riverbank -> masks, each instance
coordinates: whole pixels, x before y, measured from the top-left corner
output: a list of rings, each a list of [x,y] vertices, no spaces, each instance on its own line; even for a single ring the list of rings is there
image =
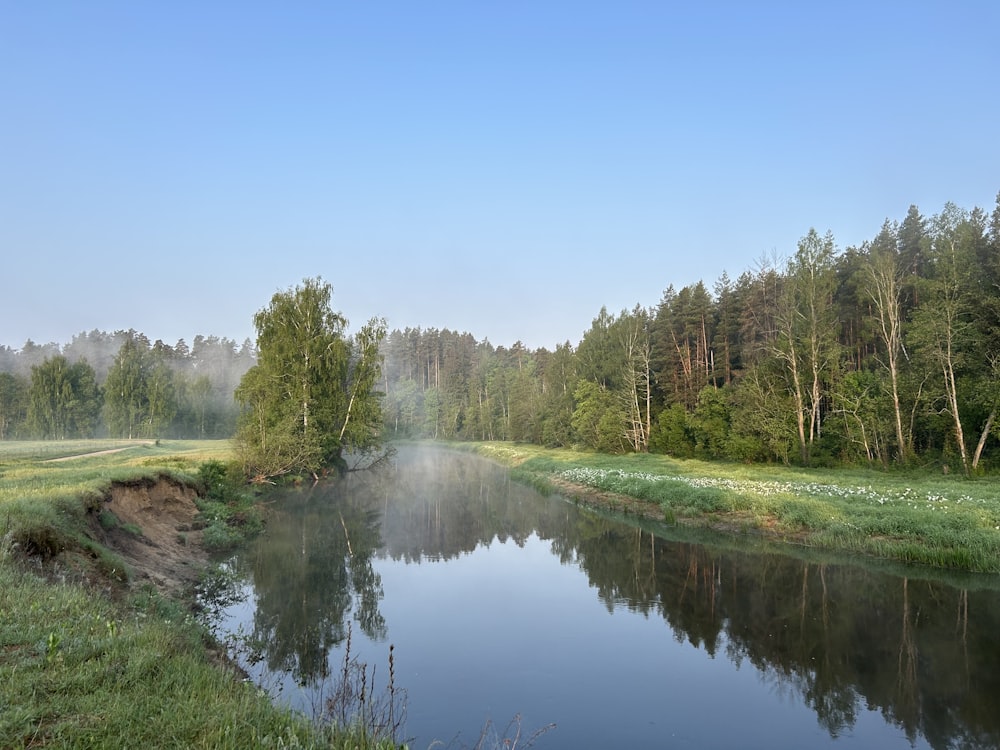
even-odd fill
[[[193,613],[194,587],[209,561],[208,546],[232,542],[232,523],[248,523],[248,514],[232,508],[205,498],[204,466],[220,467],[230,454],[229,441],[177,441],[163,442],[61,441],[57,443],[0,443],[0,733],[4,747],[120,747],[235,748],[258,747],[383,747],[276,706],[236,670]]]
[[[1000,573],[1000,493],[994,480],[915,472],[886,473],[873,470],[816,470],[681,460],[650,454],[616,456],[515,444],[482,443],[463,446],[512,467],[520,479],[545,492],[556,492],[584,505],[680,525],[710,529],[732,535],[756,536],[777,542],[972,573]]]
[[[206,539],[226,543],[225,503],[204,504],[203,467],[227,461],[230,449],[227,441],[177,441],[149,444],[90,443],[0,444],[0,735],[14,747],[379,747],[275,706],[230,665],[191,612],[193,586],[207,560]],[[496,443],[453,445],[506,463],[521,480],[589,506],[686,527],[714,529],[735,538],[758,537],[785,543],[960,570],[1000,572],[1000,501],[994,482],[918,474],[802,470],[673,460],[662,456],[613,456]]]

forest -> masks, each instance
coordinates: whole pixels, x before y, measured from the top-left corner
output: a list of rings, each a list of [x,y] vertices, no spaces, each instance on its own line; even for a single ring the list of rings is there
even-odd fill
[[[496,347],[467,333],[421,328],[391,332],[384,343],[385,413],[388,434],[452,439],[529,441],[551,447],[576,446],[611,453],[651,451],[682,457],[812,465],[930,466],[946,472],[980,473],[996,466],[1000,453],[993,430],[1000,397],[1000,194],[994,211],[964,210],[950,203],[928,219],[913,205],[899,222],[887,220],[871,240],[839,251],[831,234],[808,230],[788,259],[764,258],[734,279],[724,273],[709,289],[703,281],[678,289],[668,285],[657,306],[611,312],[602,308],[576,347],[567,342],[554,350]]]
[[[530,442],[552,447],[571,446],[612,453],[651,451],[683,457],[808,465],[928,466],[947,473],[987,473],[1000,463],[1000,448],[994,430],[1000,397],[1000,193],[993,211],[963,209],[951,203],[927,218],[913,205],[901,220],[886,220],[875,236],[858,247],[838,248],[832,234],[809,229],[789,257],[763,257],[734,279],[725,273],[711,285],[667,286],[657,305],[611,312],[602,307],[575,347],[569,340],[552,349],[496,346],[467,332],[418,327],[392,330],[383,340],[381,381],[385,437]],[[231,437],[239,415],[233,392],[258,355],[252,343],[202,336],[170,346],[133,331],[80,333],[67,345],[26,343],[19,351],[0,346],[0,438],[139,437]]]
[[[233,394],[244,373],[255,363],[256,353],[249,339],[240,346],[230,339],[197,335],[190,347],[183,339],[171,346],[159,340],[151,343],[145,335],[134,330],[107,333],[96,330],[77,334],[67,345],[37,344],[29,339],[19,351],[0,345],[0,439],[137,438],[230,438],[236,427],[238,409]]]

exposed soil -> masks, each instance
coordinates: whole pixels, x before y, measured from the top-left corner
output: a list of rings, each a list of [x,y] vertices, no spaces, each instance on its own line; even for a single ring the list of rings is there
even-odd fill
[[[202,547],[202,532],[196,525],[198,510],[195,504],[196,490],[168,478],[161,478],[114,484],[105,498],[101,511],[113,513],[118,522],[109,529],[107,522],[101,523],[98,510],[91,525],[96,539],[123,558],[131,566],[135,583],[150,582],[165,595],[181,594],[196,582],[199,574],[208,561],[208,556]]]

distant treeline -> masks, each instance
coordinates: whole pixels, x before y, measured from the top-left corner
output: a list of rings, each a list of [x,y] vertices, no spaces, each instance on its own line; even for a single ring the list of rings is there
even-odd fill
[[[554,446],[576,445],[607,452],[654,451],[678,456],[809,464],[930,464],[947,471],[972,473],[1000,463],[1000,446],[993,432],[1000,398],[1000,194],[993,213],[949,205],[928,220],[913,205],[901,222],[886,221],[877,234],[859,247],[837,250],[832,235],[809,230],[788,260],[764,259],[734,280],[725,274],[709,289],[702,281],[679,289],[669,285],[657,307],[599,313],[575,349],[568,341],[554,350],[496,347],[467,333],[419,328],[390,332],[383,346],[386,425],[389,434],[468,440],[515,440]]]
[[[993,432],[1000,400],[1000,193],[994,211],[964,210],[950,203],[928,219],[913,205],[901,221],[886,221],[875,236],[858,247],[837,248],[832,235],[809,230],[789,259],[765,258],[734,280],[724,273],[709,289],[702,281],[679,289],[668,285],[658,305],[611,313],[602,308],[579,343],[531,350],[517,343],[507,349],[452,330],[410,328],[392,331],[382,342],[385,436],[530,442],[552,447],[579,446],[605,452],[654,451],[682,457],[804,464],[936,465],[945,471],[972,473],[1000,466],[1000,443]],[[77,335],[67,346],[26,344],[19,352],[0,346],[0,438],[114,436],[230,437],[235,427],[234,389],[256,358],[253,343],[198,336],[190,348],[182,341],[171,347],[132,331],[95,333]]]
[[[106,333],[98,330],[77,334],[69,344],[36,344],[29,339],[19,351],[0,345],[0,439],[56,439],[101,437],[126,438],[225,438],[233,436],[238,410],[232,395],[243,374],[255,362],[255,350],[249,339],[240,346],[230,339],[197,335],[190,347],[183,339],[172,346],[158,340],[151,344],[146,336],[133,330]]]

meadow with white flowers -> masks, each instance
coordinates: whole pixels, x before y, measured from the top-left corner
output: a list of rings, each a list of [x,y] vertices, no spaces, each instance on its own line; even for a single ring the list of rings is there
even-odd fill
[[[577,501],[651,515],[653,511],[666,522],[710,527],[730,532],[760,534],[798,544],[972,572],[1000,572],[1000,490],[995,481],[915,472],[885,473],[872,470],[816,470],[684,460],[649,454],[615,456],[508,444],[504,446],[480,445],[479,451],[518,468],[518,475],[533,484],[563,493]]]

